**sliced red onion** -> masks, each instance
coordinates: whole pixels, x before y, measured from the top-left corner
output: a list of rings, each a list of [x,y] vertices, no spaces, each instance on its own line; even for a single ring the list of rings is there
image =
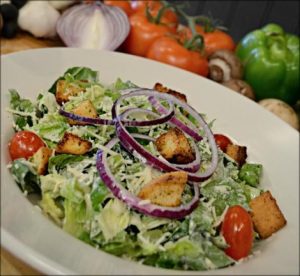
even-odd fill
[[[57,32],[65,44],[69,47],[75,47],[89,49],[96,49],[115,50],[121,45],[128,35],[130,30],[130,26],[128,18],[124,11],[118,7],[105,5],[99,1],[95,1],[94,3],[88,4],[78,4],[66,10],[60,17],[56,26]]]
[[[187,125],[175,117],[171,118],[170,123],[176,126],[184,132],[193,138],[197,141],[201,141],[202,140],[202,136],[197,132],[197,129],[187,126]],[[167,109],[162,105],[160,103],[155,97],[152,96],[148,98],[150,102],[156,110],[162,114],[165,114],[167,111]],[[184,105],[186,105],[185,103]]]
[[[75,121],[83,122],[87,124],[96,125],[115,125],[115,123],[113,120],[109,119],[94,118],[81,116],[70,112],[68,112],[61,108],[58,113],[72,120],[77,120]]]
[[[169,121],[174,115],[174,110],[172,105],[170,109],[170,110],[166,112],[165,116],[160,117],[160,114],[158,114],[150,110],[138,108],[130,108],[124,111],[120,116],[122,123],[127,126],[151,126],[165,123]],[[151,120],[137,121],[129,120],[125,119],[131,114],[135,114],[133,113],[142,113],[155,117],[155,119]]]
[[[180,170],[174,166],[164,160],[162,160],[153,155],[142,147],[131,135],[126,129],[117,113],[117,109],[119,104],[126,98],[136,96],[143,96],[160,98],[166,100],[169,104],[174,103],[183,107],[185,111],[192,115],[197,121],[204,131],[211,149],[212,157],[211,163],[208,167],[204,172],[194,173],[188,173],[188,179],[191,181],[200,182],[210,177],[216,169],[218,161],[218,153],[216,143],[213,134],[208,126],[200,114],[187,104],[181,101],[175,97],[171,95],[165,93],[161,93],[151,89],[140,89],[142,90],[135,91],[128,94],[123,95],[117,100],[115,102],[112,109],[113,118],[116,119],[116,128],[117,134],[120,140],[122,145],[130,152],[132,152],[135,156],[139,156],[140,159],[146,163],[162,171],[167,171],[167,172]]]
[[[189,214],[198,206],[199,200],[199,188],[197,184],[193,182],[194,195],[191,201],[184,205],[177,207],[165,207],[158,205],[150,203],[146,203],[141,199],[136,196],[124,188],[115,178],[112,174],[109,168],[107,161],[107,152],[100,150],[97,153],[96,167],[98,171],[101,178],[105,184],[110,190],[115,197],[124,202],[130,207],[144,214],[152,216],[173,219],[179,219],[183,218]],[[119,142],[119,138],[114,138],[105,146],[110,149]]]
[[[144,113],[152,116],[156,118],[152,120],[145,120],[141,121],[131,120],[122,119],[122,123],[126,126],[151,126],[160,124],[168,122],[173,116],[174,112],[173,108],[170,108],[169,112],[162,116],[150,110],[143,109],[139,108],[130,108],[122,113],[120,116],[123,118],[124,116],[128,116],[133,113]],[[60,114],[70,119],[92,125],[115,125],[115,120],[109,119],[96,118],[86,117],[69,112],[68,112],[61,108],[59,111]]]
[[[132,92],[140,90],[140,88],[138,87],[132,87],[134,88],[129,88],[120,90],[120,92],[123,96],[123,94],[127,94]]]
[[[199,170],[201,163],[200,153],[198,148],[195,142],[191,140],[191,145],[195,154],[195,158],[192,162],[185,164],[181,164],[171,163],[168,161],[162,156],[160,156],[163,161],[171,166],[173,166],[180,170],[182,170],[188,172],[196,172]],[[134,133],[136,134],[132,135],[136,138],[150,141],[154,142],[155,138],[146,135]],[[129,146],[128,146],[127,150],[131,149],[130,153],[136,157],[143,162],[145,162],[143,156],[141,159],[141,155],[137,155],[134,149]],[[158,159],[158,158],[153,155],[154,158]]]

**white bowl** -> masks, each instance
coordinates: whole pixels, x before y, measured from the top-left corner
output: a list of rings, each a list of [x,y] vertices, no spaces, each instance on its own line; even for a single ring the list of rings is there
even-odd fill
[[[129,55],[113,52],[64,48],[52,48],[27,51],[1,56],[1,245],[12,253],[43,273],[50,274],[93,274],[152,275],[170,274],[187,275],[225,274],[252,275],[299,274],[299,133],[269,112],[250,100],[200,76],[160,63]],[[38,209],[23,195],[15,183],[6,166],[9,161],[7,144],[13,132],[11,115],[4,110],[9,104],[8,88],[16,88],[24,97],[35,98],[38,92],[48,89],[56,78],[64,73],[66,69],[73,66],[87,66],[99,71],[101,81],[108,84],[114,82],[118,76],[124,80],[130,80],[140,86],[152,87],[155,82],[160,82],[171,88],[185,93],[189,101],[199,112],[207,114],[210,119],[216,119],[213,130],[230,136],[239,143],[248,147],[249,160],[263,164],[264,168],[262,186],[271,191],[287,220],[287,225],[272,237],[261,243],[260,253],[238,265],[224,269],[202,272],[188,272],[160,269],[143,265],[116,257],[96,249],[78,240],[66,233],[42,215]]]

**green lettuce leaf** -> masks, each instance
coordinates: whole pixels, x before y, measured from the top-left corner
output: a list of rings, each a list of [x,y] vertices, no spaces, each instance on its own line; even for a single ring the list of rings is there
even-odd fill
[[[109,193],[110,193],[108,189],[104,184],[102,181],[100,181],[98,186],[91,192],[91,198],[92,206],[95,212],[96,211],[100,211],[100,205],[105,199]]]
[[[50,216],[50,218],[54,220],[58,225],[61,225],[61,221],[64,216],[64,212],[63,212],[62,208],[57,205],[55,199],[53,198],[52,197],[50,193],[44,193],[42,197],[42,199],[39,204],[42,209],[46,214]]]
[[[58,155],[50,157],[48,165],[48,170],[50,173],[56,171],[58,172],[66,167],[67,165],[75,163],[82,161],[85,157],[81,155],[62,154],[61,154],[59,155]]]
[[[12,162],[10,170],[15,180],[23,192],[26,191],[29,193],[39,193],[41,192],[40,185],[40,179],[36,172],[33,168],[31,163],[25,159],[21,158],[22,159],[17,159]]]
[[[19,112],[23,112],[29,114],[27,115],[14,114],[13,117],[17,130],[23,130],[27,125],[32,126],[33,124],[33,116],[35,116],[36,108],[35,106],[30,100],[26,99],[22,99],[19,94],[15,89],[11,89],[9,90],[10,94],[10,107],[12,111]]]
[[[120,201],[116,199],[111,199],[105,206],[98,217],[98,222],[99,224],[105,239],[107,241],[113,238],[119,233],[123,230],[126,229],[129,224],[130,218],[129,212],[125,204]]]
[[[85,231],[84,227],[87,222],[88,218],[86,210],[85,202],[83,201],[79,204],[72,201],[68,199],[65,199],[64,202],[65,217],[64,218],[63,229],[72,235],[76,237],[80,237]]]
[[[259,185],[261,174],[262,176],[262,166],[261,164],[257,164],[245,163],[241,168],[239,174],[239,178],[244,181],[249,185],[256,187]]]
[[[131,236],[124,230],[120,232],[113,238],[113,239],[107,242],[105,242],[101,245],[101,249],[108,253],[113,254],[117,256],[125,256],[130,258],[138,256],[141,254],[141,248],[136,240]]]
[[[57,143],[62,137],[64,133],[69,127],[66,118],[62,116],[57,113],[53,113],[49,114],[46,114],[44,118],[43,118],[38,122],[40,123],[35,125],[31,128],[28,129],[31,130],[31,129],[35,132],[48,144],[47,141],[49,141]],[[51,147],[51,143],[47,146]]]
[[[221,215],[226,207],[227,206],[240,205],[247,209],[248,209],[248,199],[245,193],[244,187],[245,183],[239,183],[230,178],[219,180],[214,180],[210,182],[201,188],[202,195],[209,199],[214,199],[212,205],[215,207],[216,215],[219,216]]]
[[[56,85],[59,80],[64,79],[68,81],[81,80],[85,80],[89,82],[87,83],[96,83],[98,80],[98,72],[86,67],[71,67],[73,68],[69,68],[63,75],[57,79],[49,89],[48,91],[51,93],[55,94],[56,92]]]
[[[219,249],[210,242],[208,241],[204,241],[201,243],[187,239],[188,238],[184,238],[174,243],[165,244],[166,250],[145,258],[144,263],[150,265],[166,268],[173,269],[198,270],[204,270],[223,267],[227,266],[233,262],[223,251]]]

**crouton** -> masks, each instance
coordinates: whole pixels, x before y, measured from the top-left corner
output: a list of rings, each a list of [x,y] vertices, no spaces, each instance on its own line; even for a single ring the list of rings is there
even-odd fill
[[[241,166],[246,162],[247,156],[247,149],[245,146],[241,146],[233,144],[228,144],[227,148],[226,149],[226,154],[236,161],[237,162],[239,166]]]
[[[157,83],[154,85],[154,89],[158,91],[159,92],[170,94],[174,96],[180,100],[184,102],[187,102],[187,99],[185,94],[179,92],[168,88],[163,86],[161,83]]]
[[[138,195],[141,199],[150,199],[151,203],[159,205],[169,207],[173,207],[181,205],[181,197],[188,178],[187,173],[183,171],[178,171],[176,172],[166,173],[158,177],[142,188]]]
[[[85,89],[77,85],[70,83],[68,83],[64,80],[59,80],[56,85],[56,95],[55,93],[57,103],[61,105],[62,105],[62,103],[69,101],[70,96],[75,96],[79,94],[80,92],[84,92],[85,90]]]
[[[91,142],[83,139],[71,133],[65,132],[63,137],[61,141],[57,144],[56,151],[56,152],[60,153],[64,153],[78,155],[84,154],[90,150],[92,146]]]
[[[40,175],[44,175],[46,173],[47,169],[48,162],[50,157],[51,157],[53,151],[47,147],[41,147],[32,157],[32,162],[36,165],[37,169],[37,173]]]
[[[278,206],[275,200],[269,191],[263,193],[259,196],[255,198],[250,201],[249,205],[251,209],[250,215],[251,215],[254,227],[259,234],[261,238],[265,239],[283,227],[284,227],[287,222],[281,211]]]
[[[82,102],[70,112],[79,115],[85,117],[93,118],[97,118],[97,112],[94,106],[90,100],[86,100]],[[87,123],[74,120],[68,119],[69,124],[72,125],[83,125],[87,124]]]
[[[182,164],[186,164],[191,162],[195,159],[195,155],[192,149],[188,140],[185,136],[182,131],[177,128],[171,128],[165,133],[161,135],[156,139],[155,144],[160,154],[167,160],[173,163]]]

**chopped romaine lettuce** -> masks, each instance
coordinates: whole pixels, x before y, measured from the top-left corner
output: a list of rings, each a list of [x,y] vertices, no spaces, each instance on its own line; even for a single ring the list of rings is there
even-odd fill
[[[260,164],[253,164],[247,163],[243,165],[239,173],[239,177],[242,181],[243,180],[249,185],[256,187],[259,185],[259,181],[262,173],[262,165]]]
[[[41,201],[40,202],[40,206],[46,214],[50,216],[50,218],[54,220],[58,225],[61,225],[61,220],[64,216],[64,213],[62,209],[57,205],[55,201],[49,193],[44,193]]]
[[[49,159],[48,168],[49,173],[58,172],[62,169],[71,164],[74,163],[82,161],[85,157],[81,155],[62,154],[54,156],[53,156]]]
[[[131,82],[118,79],[108,87],[99,82],[97,72],[87,67],[74,67],[67,70],[52,86],[49,90],[38,95],[36,103],[21,98],[16,90],[11,90],[10,112],[14,114],[15,130],[27,129],[36,133],[53,149],[67,131],[92,142],[92,150],[84,155],[56,154],[48,160],[47,175],[37,175],[33,163],[24,159],[19,159],[12,162],[10,166],[11,172],[22,191],[38,193],[41,197],[39,205],[46,214],[66,231],[83,241],[106,252],[145,264],[159,267],[186,270],[205,270],[225,267],[235,263],[223,252],[227,245],[219,229],[228,206],[239,204],[248,209],[249,201],[259,195],[261,190],[258,186],[262,170],[260,164],[245,164],[241,169],[219,150],[218,166],[213,175],[201,184],[199,205],[191,214],[182,219],[167,219],[148,216],[129,208],[126,204],[115,198],[100,177],[96,167],[96,149],[108,150],[105,145],[115,134],[115,127],[102,125],[69,125],[68,119],[58,113],[61,107],[55,100],[56,84],[58,80],[64,80],[69,83],[84,88],[84,92],[72,97],[62,107],[69,112],[84,100],[90,100],[101,118],[112,119],[111,111],[114,101],[120,97],[124,89],[138,87]],[[121,145],[117,144],[109,150],[108,165],[112,174],[129,192],[137,195],[142,187],[161,174],[161,172],[141,162],[123,149]],[[119,113],[128,108],[142,108],[154,110],[147,97],[140,96],[126,99],[120,107]],[[128,132],[141,133],[156,138],[171,127],[167,124],[148,127],[127,127]],[[202,168],[208,165],[212,154],[206,138],[196,144],[200,152]],[[154,155],[159,156],[155,143],[138,139],[141,145]],[[193,196],[191,187],[187,185],[182,196],[182,203],[189,201]],[[190,115],[189,119],[179,107],[174,108],[186,124],[190,124],[195,120]],[[144,120],[146,115],[140,114],[137,120]]]
[[[99,224],[104,236],[105,240],[110,240],[123,230],[129,225],[130,217],[129,212],[125,204],[120,201],[116,199],[111,199],[105,206],[97,218]]]
[[[98,72],[86,67],[73,67],[69,69],[63,74],[64,75],[57,79],[48,91],[55,94],[56,90],[56,85],[58,81],[59,80],[64,79],[70,82],[80,80],[78,81],[84,80],[88,82],[89,83],[94,83],[98,81]]]
[[[11,89],[10,91],[9,89],[10,95],[10,108],[7,110],[12,113],[13,113],[14,125],[15,130],[19,131],[24,129],[27,126],[31,126],[36,123],[36,108],[35,106],[30,100],[26,99],[22,99],[17,91],[13,89]]]
[[[34,164],[22,158],[21,159],[17,159],[13,161],[11,165],[10,170],[16,182],[19,186],[23,192],[32,193],[32,192],[39,193],[40,191],[40,179],[34,167]]]

